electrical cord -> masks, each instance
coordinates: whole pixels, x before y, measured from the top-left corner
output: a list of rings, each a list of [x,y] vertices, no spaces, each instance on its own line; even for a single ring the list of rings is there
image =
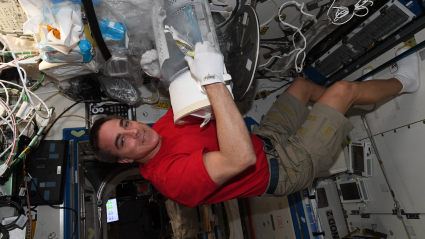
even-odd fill
[[[271,93],[273,93],[281,89],[286,86],[291,84],[293,82],[289,82],[285,84],[280,87],[277,88],[271,91]]]
[[[303,11],[304,3],[299,3],[295,1],[287,1],[280,6],[278,12],[281,13],[283,8],[289,5],[296,5],[300,9],[300,13],[306,16],[306,18],[300,27],[297,27],[283,20],[279,14],[279,20],[284,26],[291,27],[294,31],[292,38],[293,45],[295,49],[290,52],[290,53],[279,56],[274,56],[266,63],[259,66],[260,67],[265,66],[270,63],[273,58],[281,58],[285,56],[289,56],[295,53],[294,65],[295,63],[295,69],[297,73],[301,73],[303,69],[303,66],[306,55],[305,51],[307,44],[306,39],[301,31],[303,27],[307,20],[311,19],[312,21],[317,22],[317,19],[312,15],[307,13]],[[304,43],[302,47],[296,47],[295,36],[298,33],[302,38]],[[302,57],[300,67],[298,67],[297,63],[299,58],[302,53]],[[282,70],[278,71],[274,71],[268,68],[264,68],[264,69],[275,73],[282,72]],[[292,61],[291,59],[283,68],[287,67]]]
[[[16,223],[21,215],[25,215],[25,212],[22,206],[22,204],[18,204],[17,202],[21,203],[20,202],[18,199],[16,203],[13,199],[14,198],[10,198],[10,201],[4,201],[0,200],[0,207],[12,207],[16,209],[19,215],[18,216],[14,221],[6,225],[2,225],[0,222],[0,230],[3,231],[5,230],[10,231],[16,228],[17,227]]]
[[[343,6],[333,7],[333,4],[334,6],[336,0],[333,0],[333,2],[327,12],[328,18],[330,22],[336,25],[342,25],[346,23],[351,20],[354,16],[362,17],[366,16],[369,12],[368,8],[366,6],[369,2],[370,4],[369,6],[373,5],[373,2],[369,0],[361,0],[357,2],[354,6],[352,5],[345,7],[347,6]],[[341,23],[338,23],[339,20],[344,18],[351,13],[352,13],[352,15],[345,21]],[[332,9],[336,9],[336,11],[334,15],[334,18],[331,17],[330,12]],[[362,15],[356,13],[361,10],[366,10],[366,13]]]
[[[0,158],[7,153],[9,154],[4,164],[0,165],[0,176],[4,174],[7,169],[16,162],[20,160],[28,152],[29,148],[27,148],[20,154],[18,158],[14,159],[17,152],[17,145],[19,140],[16,120],[20,117],[25,118],[22,114],[27,110],[32,109],[27,107],[30,105],[35,112],[37,114],[43,119],[42,126],[50,120],[52,111],[48,109],[47,105],[35,94],[27,88],[27,75],[26,70],[19,66],[19,61],[33,56],[34,55],[29,54],[19,57],[19,60],[8,42],[4,37],[0,35],[0,41],[4,42],[4,49],[8,48],[14,61],[7,63],[0,63],[0,69],[7,67],[16,67],[18,72],[19,78],[18,85],[8,81],[0,80],[0,82],[19,87],[18,93],[20,91],[19,97],[12,109],[9,108],[9,102],[6,103],[0,98],[0,118],[3,122],[0,124],[7,124],[13,133],[13,142],[6,150],[1,153]],[[34,105],[33,96],[44,106],[48,113],[47,115],[43,115],[40,109]],[[38,86],[44,78],[44,73],[38,80],[34,88]],[[5,118],[2,116],[4,111],[8,112]],[[4,90],[8,99],[8,90],[7,88]],[[36,139],[40,135],[37,135],[31,143],[35,143]],[[18,112],[14,112],[19,108],[21,109]],[[1,85],[5,88],[5,84]],[[22,87],[19,83],[21,81]]]
[[[34,181],[34,180],[31,179],[31,181],[35,188],[37,193],[44,203],[45,203],[50,207],[54,209],[64,209],[69,210],[74,212],[76,217],[75,216],[76,220],[78,217],[78,213],[72,208],[67,207],[63,207],[55,206],[50,204],[46,201],[44,199],[39,191],[37,186]],[[71,239],[74,237],[76,231],[77,225],[77,223],[75,223],[74,226],[74,230],[72,234]]]
[[[92,124],[94,123],[90,120],[82,116],[76,115],[64,115],[59,118],[72,117],[78,117],[84,119],[90,123]]]
[[[264,99],[269,95],[281,89],[286,86],[291,84],[293,82],[289,82],[285,84],[270,91],[266,90],[259,92],[256,94],[254,100]]]
[[[268,76],[258,76],[253,78],[255,79],[253,80],[262,79],[278,79],[284,81],[290,81],[287,79],[289,76],[284,77]]]
[[[0,39],[2,39],[6,44],[12,54],[12,56],[14,60],[14,65],[15,63],[17,70],[18,68],[18,73],[22,82],[22,87],[26,95],[27,93],[28,97],[30,95],[28,90],[26,86],[27,78],[26,71],[22,68],[20,66],[15,54],[7,40],[0,35]],[[29,97],[29,99],[31,106],[35,109],[37,114],[44,119],[47,119],[51,117],[51,115],[45,116],[44,116],[37,110],[33,101],[31,97]],[[24,72],[25,78],[22,75],[21,70]],[[46,105],[46,110],[48,110],[47,106]],[[15,110],[16,106],[15,107],[12,112]],[[20,99],[17,101],[20,102]]]
[[[59,92],[61,91],[57,92],[51,95],[45,99],[45,102],[52,98],[53,97],[61,93]]]
[[[76,105],[83,101],[80,101],[82,100],[76,102],[69,107],[67,108],[54,120],[46,131],[46,132],[42,134],[42,139],[41,137],[40,144],[44,139],[44,138],[48,133],[53,126],[60,118],[62,116],[68,111]],[[39,148],[36,148],[33,153],[35,156],[38,151]],[[31,160],[28,168],[31,168],[33,160]]]
[[[32,225],[32,220],[31,209],[29,196],[28,185],[27,181],[25,181],[25,176],[24,179],[25,189],[27,193],[26,194],[27,205],[29,216],[29,222],[30,234],[30,238],[32,238],[32,234],[33,230]],[[26,160],[26,156],[24,156],[23,161],[23,169],[24,175],[26,175],[25,166]]]
[[[76,105],[80,103],[81,102],[83,101],[81,100],[74,103],[74,104],[67,108],[54,120],[46,131],[47,132],[43,133],[43,139],[45,135],[47,135],[50,130],[57,121],[62,116],[68,111]]]

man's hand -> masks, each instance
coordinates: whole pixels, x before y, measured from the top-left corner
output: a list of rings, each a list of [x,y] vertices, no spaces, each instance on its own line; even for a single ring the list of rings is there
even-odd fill
[[[195,46],[195,54],[194,58],[187,56],[184,58],[187,62],[189,66],[191,72],[193,76],[200,86],[203,87],[203,86],[215,83],[224,83],[223,75],[224,67],[224,58],[222,54],[209,43],[206,41],[203,43],[198,42]]]
[[[229,80],[231,77],[225,77],[228,79],[223,79],[224,67],[224,56],[208,42],[196,43],[194,59],[186,55],[185,59],[188,63],[192,75],[202,88],[201,91],[206,91],[216,118],[217,134],[220,151],[210,152],[203,154],[203,160],[206,168],[209,175],[214,182],[221,185],[256,163],[256,155],[245,123],[240,113],[233,100],[231,93],[224,84],[224,80]]]
[[[142,68],[145,72],[147,74],[150,76],[157,78],[161,78],[162,77],[158,60],[158,55],[157,50],[153,49],[146,52],[142,55],[142,60],[141,58],[140,64]]]

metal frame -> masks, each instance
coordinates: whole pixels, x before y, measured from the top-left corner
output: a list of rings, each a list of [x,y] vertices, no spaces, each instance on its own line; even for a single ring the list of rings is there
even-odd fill
[[[357,59],[348,64],[346,67],[334,74],[324,83],[327,87],[337,81],[341,80],[345,77],[352,73],[387,51],[401,42],[405,41],[412,37],[416,33],[425,28],[425,16],[422,16],[417,19],[412,20],[412,22],[408,24],[402,29],[394,34],[388,39],[364,54]]]

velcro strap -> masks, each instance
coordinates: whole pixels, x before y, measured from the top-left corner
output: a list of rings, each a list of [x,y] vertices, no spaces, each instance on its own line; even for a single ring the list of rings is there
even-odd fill
[[[270,161],[270,179],[269,186],[266,192],[268,194],[273,194],[275,191],[277,187],[279,179],[279,167],[278,162],[276,158],[271,158]]]
[[[266,153],[272,150],[273,148],[274,150],[274,147],[271,140],[268,138],[258,135],[257,136],[263,141],[264,145],[264,149],[266,150],[264,150]]]

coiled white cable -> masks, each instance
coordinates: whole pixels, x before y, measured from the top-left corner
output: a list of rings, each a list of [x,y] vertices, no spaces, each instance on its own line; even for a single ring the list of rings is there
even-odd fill
[[[7,113],[6,117],[1,116],[0,114],[0,118],[3,122],[0,124],[5,124],[10,127],[13,134],[13,141],[11,145],[5,150],[0,154],[0,158],[4,156],[6,153],[10,152],[4,164],[0,166],[0,176],[4,173],[11,161],[15,156],[15,152],[17,148],[17,144],[19,140],[18,131],[18,127],[14,113],[17,109],[18,106],[22,104],[23,100],[23,95],[26,94],[29,102],[35,111],[35,113],[45,120],[50,120],[52,112],[48,108],[46,104],[35,94],[27,89],[26,82],[27,84],[27,74],[25,70],[19,66],[19,62],[12,48],[8,42],[0,34],[0,38],[4,44],[4,51],[6,44],[14,60],[13,62],[9,63],[0,63],[0,65],[6,65],[12,67],[16,67],[18,71],[19,76],[23,86],[8,81],[0,80],[0,83],[5,90],[5,92],[7,99],[5,103],[0,97],[0,105]],[[8,105],[9,103],[9,95],[7,89],[3,83],[13,85],[22,89],[21,93],[13,109],[10,109]],[[48,112],[46,116],[44,115],[38,110],[33,101],[32,96],[35,96],[43,105],[47,112]],[[23,132],[27,129],[30,121],[23,131]],[[34,118],[35,114],[31,117]]]
[[[35,111],[38,115],[44,119],[49,119],[52,117],[51,116],[50,112],[46,106],[45,110],[48,112],[49,112],[47,116],[45,116],[42,114],[40,112],[35,106],[33,101],[26,86],[26,73],[24,70],[25,78],[22,75],[21,70],[23,70],[19,65],[19,63],[14,52],[12,48],[5,38],[2,38],[4,37],[0,35],[0,39],[1,39],[7,44],[8,48],[12,54],[12,56],[15,62],[16,68],[18,69],[18,73],[22,82],[22,88],[23,88],[25,93],[28,97],[28,99],[31,105],[35,110]],[[19,99],[18,101],[19,103],[21,99],[23,95],[23,94],[21,94]],[[17,104],[12,111],[13,112],[14,112],[18,104]]]
[[[303,68],[303,64],[306,56],[305,51],[306,45],[307,43],[305,38],[301,31],[301,29],[304,24],[309,18],[315,22],[316,24],[317,20],[314,15],[309,14],[305,12],[304,13],[303,7],[304,9],[304,3],[303,1],[300,5],[298,2],[294,1],[288,1],[281,5],[278,12],[280,13],[282,8],[288,5],[293,4],[297,6],[302,14],[307,16],[300,28],[294,26],[282,20],[280,15],[279,14],[279,19],[281,23],[292,28],[297,31],[293,34],[292,40],[296,51],[297,49],[298,51],[296,55],[294,65],[295,63],[295,68],[297,73],[301,72]],[[301,48],[296,48],[295,41],[295,34],[298,32],[300,34],[303,39],[305,45]],[[297,67],[298,57],[302,52],[303,56],[301,63],[301,67]]]
[[[357,2],[354,6],[353,14],[345,21],[341,23],[338,23],[339,20],[344,18],[350,13],[348,7],[344,6],[333,7],[333,4],[334,6],[336,0],[333,0],[333,2],[327,12],[328,18],[330,22],[336,25],[342,25],[346,23],[351,20],[354,16],[362,17],[366,16],[369,12],[369,11],[366,5],[370,2],[370,6],[373,6],[373,2],[369,0],[361,0]],[[333,19],[332,18],[330,14],[331,10],[334,10],[332,9],[336,9],[335,15]],[[361,10],[366,10],[366,13],[362,15],[356,13],[356,12]]]
[[[311,20],[315,22],[316,24],[317,20],[314,15],[309,14],[305,12],[304,13],[303,7],[304,9],[304,3],[302,2],[301,4],[295,1],[288,1],[281,5],[278,11],[280,14],[282,10],[285,6],[291,5],[295,5],[299,8],[301,13],[307,17],[299,28],[293,25],[282,20],[281,16],[279,15],[279,18],[280,22],[286,26],[290,27],[295,30],[295,32],[292,37],[292,41],[295,49],[289,53],[288,54],[284,54],[280,56],[274,56],[266,63],[259,66],[260,67],[267,65],[272,59],[277,57],[281,58],[285,56],[289,56],[295,53],[296,51],[295,59],[294,63],[296,71],[299,73],[303,70],[303,64],[306,56],[305,52],[307,41],[306,43],[306,39],[302,33],[301,30],[303,26],[306,21]],[[304,42],[303,47],[300,48],[296,46],[295,40],[295,36],[297,33],[301,35],[302,39]],[[302,53],[303,55],[301,62],[301,67],[298,67],[297,64],[299,57]],[[282,72],[280,71],[273,71],[267,68],[264,68],[267,70],[271,72]],[[292,62],[289,62],[285,67],[289,65]]]
[[[259,67],[263,67],[267,65],[271,62],[272,59],[276,58],[280,58],[291,55],[292,54],[297,50],[295,50],[291,51],[292,52],[286,54],[286,53],[282,55],[276,55],[271,57],[267,62],[263,64],[258,66]]]

